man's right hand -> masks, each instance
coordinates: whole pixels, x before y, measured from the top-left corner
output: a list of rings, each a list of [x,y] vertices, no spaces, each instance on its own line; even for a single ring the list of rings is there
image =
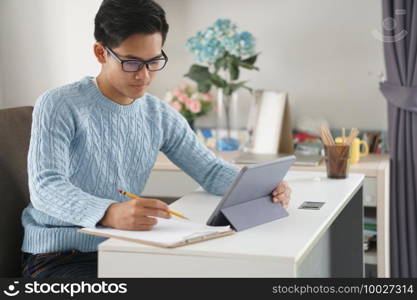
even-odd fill
[[[133,199],[120,203],[114,203],[109,206],[104,216],[99,223],[104,226],[119,229],[127,230],[150,231],[157,223],[157,219],[152,217],[157,217],[169,219],[171,216],[167,211],[169,206],[161,200],[148,198],[141,198],[139,199]]]

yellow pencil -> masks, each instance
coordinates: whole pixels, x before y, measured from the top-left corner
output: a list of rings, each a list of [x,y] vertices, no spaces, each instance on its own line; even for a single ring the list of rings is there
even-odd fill
[[[136,195],[130,193],[122,190],[118,190],[119,193],[125,196],[129,197],[133,199],[139,199],[140,197]],[[171,210],[167,210],[167,212],[173,215],[177,216],[181,218],[189,220],[188,219],[188,218],[177,212]]]

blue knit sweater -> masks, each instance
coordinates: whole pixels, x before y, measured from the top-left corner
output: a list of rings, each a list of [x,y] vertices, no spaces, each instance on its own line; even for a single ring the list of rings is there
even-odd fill
[[[22,251],[30,253],[44,253],[76,249],[83,252],[97,251],[97,245],[105,239],[103,238],[76,232],[79,227],[93,227],[100,221],[109,205],[113,203],[127,201],[127,198],[117,193],[117,188],[140,195],[150,174],[152,168],[160,151],[201,185],[208,192],[218,195],[223,195],[238,174],[238,168],[218,158],[196,139],[195,135],[184,118],[168,105],[150,94],[146,94],[129,105],[123,106],[112,101],[103,95],[95,85],[93,77],[85,77],[80,81],[45,92],[36,102],[34,109],[30,144],[28,158],[28,176],[31,202],[22,213],[22,220],[25,231]]]

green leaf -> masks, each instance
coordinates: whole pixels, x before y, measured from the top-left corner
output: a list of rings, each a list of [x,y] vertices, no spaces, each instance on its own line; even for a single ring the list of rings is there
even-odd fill
[[[221,88],[225,88],[227,86],[227,82],[218,75],[216,74],[211,74],[211,75],[210,79],[212,84],[216,86]]]
[[[259,71],[259,68],[250,64],[242,62],[241,61],[239,65],[244,68],[247,69],[251,70],[255,70]]]
[[[210,91],[212,84],[209,80],[207,81],[201,82],[197,82],[198,86],[198,88],[197,86],[199,92],[202,93],[208,93]]]
[[[187,74],[183,75],[187,77],[197,82],[209,80],[210,75],[208,67],[194,64],[194,65],[191,66]]]
[[[215,69],[215,73],[217,73],[220,69],[222,65],[222,59],[219,59],[215,61],[214,65]]]
[[[243,86],[242,87],[246,89],[251,93],[253,93],[253,89],[245,85]]]
[[[238,65],[234,64],[231,64],[229,68],[230,78],[232,80],[237,80],[239,77],[239,69]]]
[[[217,73],[221,68],[225,68],[225,57],[223,57],[215,61],[214,65],[215,69],[215,73]]]
[[[242,81],[240,82],[232,83],[229,85],[233,88],[236,87],[238,88],[243,86],[247,81]]]
[[[250,57],[244,60],[241,61],[244,63],[248,63],[246,64],[254,65],[257,59],[258,55],[258,54],[255,55]]]
[[[194,64],[190,68],[187,74],[183,75],[189,78],[197,83],[198,89],[199,92],[204,93],[208,93],[211,88],[212,83],[210,79],[211,75],[209,71],[208,67]]]
[[[242,82],[232,83],[229,85],[229,90],[227,91],[231,94],[227,94],[230,95],[234,92],[240,88],[242,88],[242,87],[249,90],[250,91],[252,91],[252,89],[246,86],[245,87],[245,83],[248,81],[240,81]]]

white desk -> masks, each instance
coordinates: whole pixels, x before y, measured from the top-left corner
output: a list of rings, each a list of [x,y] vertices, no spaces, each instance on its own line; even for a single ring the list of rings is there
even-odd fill
[[[390,277],[390,244],[389,225],[389,155],[371,154],[362,158],[360,162],[350,167],[350,173],[360,173],[365,175],[363,187],[364,191],[363,202],[366,208],[365,212],[370,216],[376,216],[377,222],[377,246],[374,250],[365,252],[365,258],[364,263],[377,266],[377,277]],[[169,160],[163,153],[159,153],[157,160],[143,192],[142,195],[146,197],[163,198],[179,198],[197,189],[199,185],[191,178]],[[324,163],[317,166],[292,166],[290,171],[301,171],[322,172],[326,171]],[[234,164],[234,160],[239,154],[239,152],[219,152],[212,150],[216,155],[229,162]],[[237,165],[241,167],[244,165]]]
[[[290,216],[225,237],[173,249],[165,249],[114,239],[109,239],[99,245],[99,258],[98,273],[99,277],[333,277],[363,277],[362,200],[362,187],[364,176],[360,174],[350,174],[349,178],[344,180],[329,180],[323,172],[290,172],[286,177],[293,189],[291,204],[288,210]],[[173,203],[170,207],[186,215],[194,221],[205,222],[221,198],[199,191],[188,195]],[[303,201],[322,201],[326,204],[318,211],[297,209]]]

